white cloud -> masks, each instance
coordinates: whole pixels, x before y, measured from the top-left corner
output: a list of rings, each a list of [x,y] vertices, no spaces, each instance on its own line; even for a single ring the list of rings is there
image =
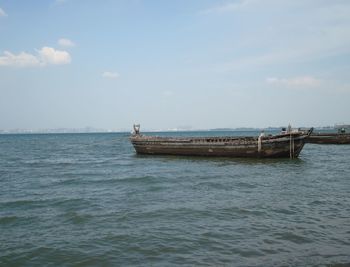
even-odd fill
[[[3,56],[0,56],[0,66],[5,66],[26,67],[34,67],[39,66],[54,65],[67,64],[71,62],[71,58],[69,53],[65,51],[56,50],[50,47],[44,47],[37,51],[37,55],[30,54],[25,52],[22,52],[16,55],[8,51],[4,51]]]
[[[221,63],[215,65],[213,70],[220,72],[233,71],[249,69],[253,69],[274,64],[277,64],[297,59],[297,51],[275,51],[270,53],[270,52],[256,56],[252,56],[240,57],[229,62]]]
[[[290,79],[282,78],[277,78],[275,77],[267,78],[266,81],[269,84],[275,85],[292,88],[312,88],[317,87],[321,85],[321,81],[311,76],[299,76],[301,77],[288,78]]]
[[[237,14],[228,14],[227,19],[232,18],[237,25],[243,25],[241,30],[235,29],[227,30],[227,45],[223,45],[223,42],[218,43],[224,52],[229,51],[229,56],[223,57],[210,66],[215,71],[221,72],[244,71],[260,71],[264,67],[292,68],[305,63],[313,63],[317,64],[320,60],[325,61],[332,60],[336,57],[345,56],[350,53],[350,1],[316,1],[312,0],[300,1],[269,0],[263,1],[251,0],[231,1],[207,10],[206,13],[212,13],[221,16],[221,12],[235,12],[239,9]]]
[[[217,6],[207,9],[200,11],[201,14],[221,13],[224,12],[235,10],[238,8],[239,4],[237,3],[226,3],[226,4],[218,6]]]
[[[112,79],[116,79],[120,77],[120,74],[117,72],[111,72],[107,71],[103,73],[102,76],[106,78]]]
[[[3,9],[1,7],[0,9],[0,17],[6,17],[7,15]]]
[[[258,2],[255,0],[242,0],[238,1],[235,1],[229,2],[212,7],[201,11],[200,13],[203,14],[220,13],[231,12],[236,11],[242,8],[246,7],[255,3],[256,2]]]
[[[55,2],[53,3],[58,4],[63,4],[67,2],[67,0],[55,0]]]
[[[203,10],[199,13],[206,14],[212,14],[230,13],[239,11],[269,9],[270,11],[276,9],[282,12],[291,8],[302,8],[300,9],[310,8],[314,9],[321,8],[325,8],[340,7],[344,5],[347,5],[347,1],[343,1],[342,5],[342,0],[338,1],[320,1],[318,2],[314,0],[299,1],[277,0],[263,0],[265,1],[257,0],[231,0]]]
[[[70,40],[65,38],[62,38],[58,40],[58,44],[63,47],[74,47],[75,45],[75,43],[74,42]]]
[[[14,54],[8,51],[4,51],[4,56],[0,56],[0,66],[16,66],[23,67],[32,66],[36,66],[40,65],[40,60],[35,56],[34,55],[23,52],[22,52],[17,55]]]
[[[40,51],[39,49],[39,54],[44,65],[49,64],[58,65],[63,64],[67,64],[71,62],[71,58],[69,53],[66,51],[55,50],[54,48],[48,47],[43,47]]]

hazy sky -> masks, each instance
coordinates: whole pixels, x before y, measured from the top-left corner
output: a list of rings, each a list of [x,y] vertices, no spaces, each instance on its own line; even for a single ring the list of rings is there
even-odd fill
[[[350,0],[344,0],[231,0],[179,0],[175,1],[159,0],[52,0],[30,1],[0,0],[0,129],[27,128],[33,129],[66,127],[77,128],[88,126],[109,129],[131,129],[133,123],[138,122],[146,129],[162,129],[182,127],[205,128],[228,127],[261,127],[287,125],[304,126],[332,125],[336,123],[350,123]]]

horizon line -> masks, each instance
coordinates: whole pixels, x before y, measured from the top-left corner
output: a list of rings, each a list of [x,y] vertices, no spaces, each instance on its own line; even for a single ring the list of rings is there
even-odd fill
[[[98,128],[86,127],[84,128],[57,128],[37,129],[33,129],[19,128],[4,130],[0,129],[0,134],[71,134],[94,133],[129,133],[133,130],[119,129],[104,129]],[[192,128],[188,129],[180,128],[154,129],[146,129],[141,132],[184,132],[207,131],[258,131],[271,129],[272,130],[276,130],[286,126],[269,126],[267,127],[231,127],[209,128]],[[315,126],[314,129],[335,129],[340,126],[346,126],[350,128],[350,125],[339,125],[335,124],[334,126],[326,125],[328,126]],[[302,126],[300,127],[294,127],[297,128],[311,128],[309,127]]]

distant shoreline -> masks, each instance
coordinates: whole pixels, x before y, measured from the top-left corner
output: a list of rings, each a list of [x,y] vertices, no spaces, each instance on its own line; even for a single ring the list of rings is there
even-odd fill
[[[0,135],[19,134],[82,134],[103,133],[129,133],[132,131],[123,129],[117,130],[93,129],[94,128],[80,129],[73,129],[65,128],[63,129],[46,129],[40,130],[20,129],[4,130],[0,130]],[[142,132],[192,132],[223,132],[227,131],[228,132],[232,131],[239,132],[248,132],[252,131],[253,132],[265,130],[263,131],[280,131],[282,127],[252,128],[251,127],[227,128],[200,129],[161,129],[157,130],[151,129],[144,129]],[[333,126],[326,126],[322,127],[313,127],[317,130],[332,130],[337,129]],[[307,127],[300,127],[303,128],[309,128]]]

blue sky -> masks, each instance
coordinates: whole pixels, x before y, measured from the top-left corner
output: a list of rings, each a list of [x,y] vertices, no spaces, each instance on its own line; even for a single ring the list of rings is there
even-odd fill
[[[265,127],[291,124],[297,126],[319,126],[350,122],[350,0],[307,0],[301,1],[263,0],[181,0],[177,1],[151,0],[98,1],[90,0],[56,0],[26,1],[0,0],[0,129],[80,128],[87,126],[108,129],[131,129],[133,122],[141,123],[143,128],[152,129],[237,127]]]

